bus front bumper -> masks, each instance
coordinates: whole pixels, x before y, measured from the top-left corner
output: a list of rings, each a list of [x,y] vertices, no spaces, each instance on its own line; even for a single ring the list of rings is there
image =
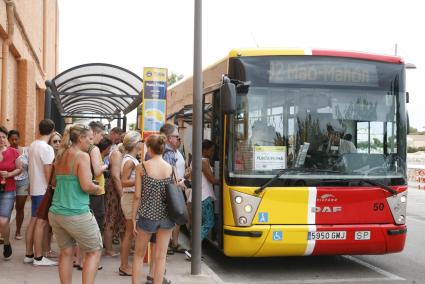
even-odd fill
[[[405,225],[381,224],[354,224],[352,225],[256,225],[249,227],[242,227],[224,226],[224,254],[228,256],[239,257],[258,257],[281,256],[322,255],[361,254],[381,254],[398,252],[403,250],[406,238],[407,229]]]

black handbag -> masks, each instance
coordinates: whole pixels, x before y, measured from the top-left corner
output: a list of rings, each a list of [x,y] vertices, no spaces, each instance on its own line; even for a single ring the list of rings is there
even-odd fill
[[[166,190],[167,205],[168,213],[169,218],[178,225],[182,225],[188,223],[188,214],[183,192],[178,188],[176,183],[171,183],[167,185]],[[173,170],[173,176],[175,181],[174,168]]]

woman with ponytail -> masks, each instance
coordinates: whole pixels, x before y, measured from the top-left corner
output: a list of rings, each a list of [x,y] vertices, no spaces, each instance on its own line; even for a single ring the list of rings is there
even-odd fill
[[[56,187],[49,213],[49,219],[58,243],[60,249],[59,268],[59,274],[61,283],[72,283],[73,253],[73,247],[77,244],[86,254],[85,262],[83,268],[82,283],[94,283],[96,273],[101,255],[101,251],[103,247],[101,234],[95,218],[89,209],[89,194],[96,193],[99,189],[98,185],[93,183],[90,168],[90,158],[87,151],[93,139],[92,133],[87,126],[80,124],[75,124],[66,130],[62,139],[62,143],[57,155],[55,163],[55,175]]]
[[[124,276],[131,276],[131,269],[128,262],[128,258],[133,237],[132,211],[133,203],[133,197],[135,190],[135,170],[139,162],[136,157],[142,150],[142,142],[140,133],[135,131],[130,131],[125,135],[122,146],[124,147],[126,153],[123,157],[121,165],[121,183],[122,189],[121,206],[125,219],[125,230],[121,246],[121,264],[119,268],[119,275]]]
[[[146,143],[148,154],[151,158],[149,161],[143,162],[136,168],[136,177],[132,216],[134,231],[136,235],[136,243],[133,264],[133,268],[132,283],[140,283],[141,274],[143,263],[143,258],[147,249],[147,245],[153,233],[156,233],[156,246],[153,257],[153,261],[155,265],[153,279],[147,279],[153,283],[163,283],[163,278],[165,270],[165,263],[168,245],[175,223],[169,219],[167,210],[166,189],[167,185],[172,182],[172,166],[162,158],[165,148],[166,140],[166,136],[153,134],[148,138]],[[137,214],[139,218],[136,223]]]

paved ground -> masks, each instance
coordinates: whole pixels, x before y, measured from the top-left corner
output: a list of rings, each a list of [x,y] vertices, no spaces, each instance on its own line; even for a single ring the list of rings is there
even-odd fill
[[[24,240],[11,240],[13,251],[12,261],[5,261],[2,258],[2,245],[0,245],[1,250],[0,261],[0,284],[22,283],[41,284],[55,284],[59,283],[57,267],[34,267],[31,265],[23,264],[23,259],[25,251],[25,244]],[[203,262],[202,267],[203,275],[193,277],[190,273],[190,262],[186,260],[184,254],[175,254],[167,258],[167,278],[174,283],[184,283],[203,284],[216,283],[215,276],[207,266]],[[97,273],[96,282],[104,284],[111,283],[115,284],[122,283],[130,283],[131,277],[118,276],[118,268],[120,264],[119,257],[103,257],[102,261],[103,269]],[[73,283],[81,283],[81,271],[75,269],[73,273]],[[26,203],[26,212],[24,228],[29,220],[30,208],[30,202]],[[13,236],[15,231],[15,222],[13,221],[11,227]],[[58,251],[56,244],[54,242],[53,246],[54,250]],[[146,266],[145,272],[148,271]]]
[[[190,276],[190,262],[186,261],[184,255],[178,254],[168,257],[167,264],[167,276],[174,283],[230,283],[336,283],[415,283],[425,283],[423,243],[425,226],[425,189],[417,190],[417,183],[410,183],[407,220],[408,232],[406,246],[403,252],[399,253],[386,255],[298,257],[265,258],[251,259],[229,258],[208,246],[204,248],[203,276]],[[21,283],[59,283],[58,278],[57,267],[35,267],[23,264],[22,260],[24,253],[24,241],[18,241],[12,240],[14,252],[12,261],[3,261],[0,257],[0,284]],[[119,258],[103,258],[102,263],[104,269],[97,274],[96,283],[130,283],[130,278],[118,276]],[[81,283],[80,271],[75,270],[73,276],[74,283]],[[11,229],[14,234],[14,222]],[[26,212],[29,212],[28,202]]]

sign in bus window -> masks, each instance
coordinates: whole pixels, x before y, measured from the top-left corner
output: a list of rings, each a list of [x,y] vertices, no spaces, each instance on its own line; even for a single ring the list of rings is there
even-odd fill
[[[286,168],[286,146],[254,146],[254,167],[256,171],[270,171],[278,169],[282,169]]]

